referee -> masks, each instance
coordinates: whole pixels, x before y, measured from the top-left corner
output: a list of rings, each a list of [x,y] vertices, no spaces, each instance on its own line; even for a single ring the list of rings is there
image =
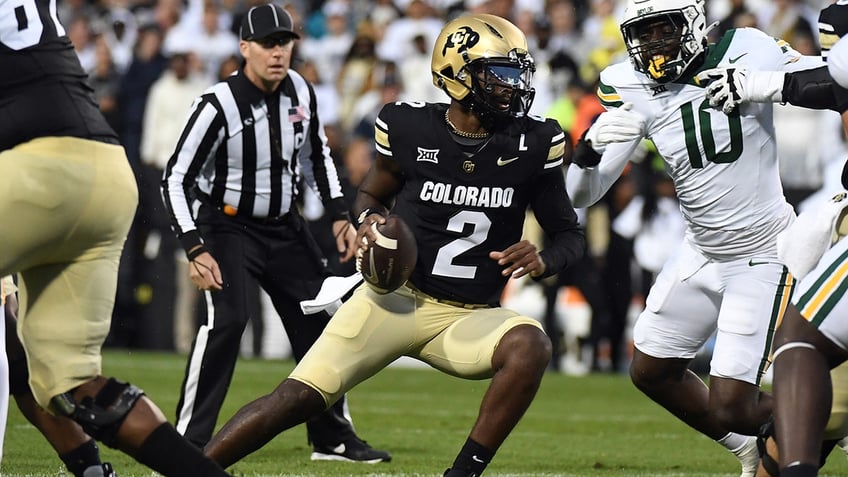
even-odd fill
[[[189,273],[194,284],[205,292],[208,320],[197,332],[189,358],[177,411],[177,429],[200,448],[210,439],[233,374],[248,316],[247,282],[254,280],[269,294],[289,336],[295,358],[298,362],[323,330],[330,317],[325,313],[304,317],[299,302],[315,297],[327,272],[326,263],[295,205],[300,173],[318,194],[332,217],[332,230],[342,261],[350,260],[354,252],[355,230],[350,223],[336,171],[318,115],[313,86],[289,68],[295,39],[291,17],[280,6],[268,4],[251,8],[242,20],[240,50],[245,62],[236,74],[212,86],[195,102],[163,177],[163,195],[174,229],[190,260]],[[306,425],[315,460],[342,460],[373,463],[390,460],[390,454],[372,448],[357,437],[346,415],[346,403],[341,401]]]

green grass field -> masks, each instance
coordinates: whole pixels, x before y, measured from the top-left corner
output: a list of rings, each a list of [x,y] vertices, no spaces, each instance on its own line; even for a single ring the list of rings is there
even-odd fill
[[[606,375],[571,377],[549,372],[533,405],[487,469],[486,476],[739,476],[738,462],[730,453],[708,439],[687,428],[635,390],[626,376]],[[431,370],[390,367],[348,394],[358,433],[376,447],[392,451],[393,462],[371,465],[311,461],[303,426],[288,431],[229,470],[240,476],[439,476],[452,461],[474,421],[481,396],[489,382],[459,380]],[[172,418],[186,358],[180,355],[109,350],[104,355],[105,373],[126,379],[141,387]],[[26,422],[12,404],[1,471],[4,477],[65,475],[63,465],[40,434]],[[221,417],[227,419],[244,403],[273,388],[292,369],[291,361],[241,360]],[[117,451],[102,447],[103,458],[113,463],[120,477],[156,475]],[[848,475],[848,458],[835,451],[821,475],[829,476]]]

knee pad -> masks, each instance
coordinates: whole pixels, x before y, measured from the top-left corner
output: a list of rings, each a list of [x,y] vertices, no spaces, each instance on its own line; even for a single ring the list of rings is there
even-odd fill
[[[72,393],[68,392],[52,397],[50,404],[51,408],[54,412],[69,417],[79,424],[87,434],[109,446],[114,448],[118,430],[128,414],[137,402],[144,394],[142,390],[133,385],[110,378],[94,398],[86,397],[79,403],[75,402]]]

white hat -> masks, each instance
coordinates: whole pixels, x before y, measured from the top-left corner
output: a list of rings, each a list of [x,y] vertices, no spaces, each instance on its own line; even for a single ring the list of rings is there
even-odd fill
[[[323,5],[322,11],[326,17],[333,16],[347,16],[349,10],[349,6],[345,1],[339,0],[331,0]]]

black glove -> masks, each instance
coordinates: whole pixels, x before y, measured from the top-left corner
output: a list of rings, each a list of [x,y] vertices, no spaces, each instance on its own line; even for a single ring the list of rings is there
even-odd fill
[[[585,139],[581,138],[577,143],[572,158],[571,162],[582,168],[594,167],[598,165],[601,159],[602,155],[595,151],[590,144]]]

